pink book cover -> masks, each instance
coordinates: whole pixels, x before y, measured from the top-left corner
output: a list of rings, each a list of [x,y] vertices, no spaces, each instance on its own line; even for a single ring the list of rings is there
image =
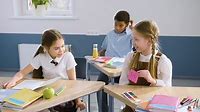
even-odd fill
[[[163,95],[154,95],[151,101],[150,100],[150,104],[148,106],[149,109],[154,108],[155,110],[155,108],[159,109],[176,111],[179,104],[179,99],[178,97]]]
[[[137,83],[138,78],[138,74],[139,75],[137,71],[133,70],[130,70],[128,74],[128,79],[132,82]]]
[[[105,63],[112,59],[112,57],[111,57],[99,57],[94,60],[97,62]]]

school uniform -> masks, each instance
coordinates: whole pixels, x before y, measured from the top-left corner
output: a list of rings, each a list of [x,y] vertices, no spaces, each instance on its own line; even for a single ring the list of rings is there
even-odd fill
[[[34,57],[30,63],[34,68],[35,69],[40,69],[38,68],[42,67],[43,76],[45,79],[49,79],[57,77],[60,77],[64,79],[68,79],[67,70],[69,70],[73,68],[77,65],[74,59],[74,57],[71,52],[65,52],[62,56],[58,58],[52,59],[52,58],[47,52],[45,53],[41,53]],[[49,108],[50,112],[76,112],[77,108],[76,105],[75,100],[74,100]]]
[[[172,86],[172,64],[170,60],[166,55],[162,54],[159,58],[157,65],[157,72],[156,70],[157,76],[156,80],[157,82],[155,86]],[[128,79],[128,75],[130,60],[132,60],[132,58],[134,54],[134,52],[130,52],[125,59],[124,65],[122,71],[122,73],[120,79],[119,84],[123,85],[128,84],[130,83]],[[137,68],[137,70],[148,69],[147,66],[149,63],[150,59],[152,55],[152,54],[145,56],[141,54],[140,53],[139,63],[143,63],[141,62],[147,63],[142,66],[139,67],[141,68]],[[142,83],[141,85],[143,85]]]
[[[114,57],[120,57],[122,58],[126,56],[128,52],[130,52],[132,49],[132,32],[130,28],[127,28],[124,32],[120,33],[118,33],[114,30],[110,31],[106,36],[103,42],[101,47],[102,49],[106,49],[105,54],[105,56]]]
[[[156,68],[154,72],[155,74],[156,72],[156,80],[157,82],[155,86],[172,86],[172,64],[170,60],[168,59],[166,55],[162,54],[157,51],[156,52],[156,58],[155,56],[156,61],[155,62]],[[129,70],[130,60],[132,60],[133,56],[136,53],[133,52],[129,53],[125,59],[124,65],[122,71],[122,72],[119,83],[121,85],[129,84],[130,85],[139,85],[150,86],[150,83],[146,81],[147,80],[142,77],[139,77],[137,83],[134,83],[128,80],[128,74]],[[139,60],[135,69],[135,71],[142,70],[148,70],[150,62],[149,62],[152,55],[152,54],[145,56],[141,54],[140,55]],[[123,109],[123,112],[136,112],[131,107],[127,106]]]
[[[52,59],[52,58],[47,52],[45,53],[41,53],[37,55],[37,56],[33,58],[30,64],[36,69],[38,69],[41,65],[42,67],[43,76],[45,79],[49,79],[57,77],[62,77],[64,79],[68,79],[67,70],[69,70],[73,68],[77,65],[74,59],[74,57],[71,52],[66,52],[59,58]],[[54,61],[54,63],[51,62]]]
[[[110,31],[106,36],[102,44],[101,48],[106,50],[105,52],[105,56],[112,57],[119,57],[124,58],[127,54],[128,52],[132,51],[132,32],[130,28],[127,28],[124,32],[120,33],[118,33],[114,30]],[[107,95],[107,94],[103,92],[102,95],[102,110],[105,112],[109,111],[108,110]],[[102,81],[106,83],[107,84],[109,83],[109,79],[108,76],[103,73],[100,73],[99,78],[98,76],[98,81]],[[119,77],[116,77],[115,80],[115,82],[119,83]],[[98,103],[99,101],[98,97],[99,98],[97,95],[97,97]],[[98,95],[100,94],[96,94]]]

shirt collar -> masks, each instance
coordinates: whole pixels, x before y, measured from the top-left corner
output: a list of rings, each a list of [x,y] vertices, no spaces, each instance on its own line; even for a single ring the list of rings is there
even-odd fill
[[[141,54],[140,52],[140,61],[148,62],[150,59],[152,55],[153,54],[146,55],[146,56]],[[157,51],[156,49],[155,54],[157,54],[158,50]]]
[[[120,34],[127,34],[127,35],[132,33],[131,29],[128,27],[121,33],[117,33],[114,28],[114,31],[115,33]]]
[[[49,53],[46,52],[47,57],[49,61],[49,64],[53,59],[54,61],[59,63],[62,58],[62,55],[59,59],[57,56],[54,60],[49,54]]]

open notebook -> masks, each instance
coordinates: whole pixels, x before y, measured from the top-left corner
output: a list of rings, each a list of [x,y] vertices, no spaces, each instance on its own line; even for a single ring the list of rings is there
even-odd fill
[[[125,60],[124,58],[114,57],[108,61],[107,64],[103,65],[106,67],[115,69],[118,68],[122,68],[123,66],[123,64]]]
[[[51,84],[60,79],[61,79],[61,77],[57,77],[55,78],[44,81],[45,80],[25,80],[13,87],[12,89],[21,89],[25,88],[29,89],[34,90],[41,87]]]

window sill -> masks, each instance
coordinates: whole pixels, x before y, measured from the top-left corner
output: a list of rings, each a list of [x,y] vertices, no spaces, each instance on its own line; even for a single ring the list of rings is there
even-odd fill
[[[79,18],[72,16],[14,16],[10,18],[13,19],[21,19],[34,20],[76,20]]]

